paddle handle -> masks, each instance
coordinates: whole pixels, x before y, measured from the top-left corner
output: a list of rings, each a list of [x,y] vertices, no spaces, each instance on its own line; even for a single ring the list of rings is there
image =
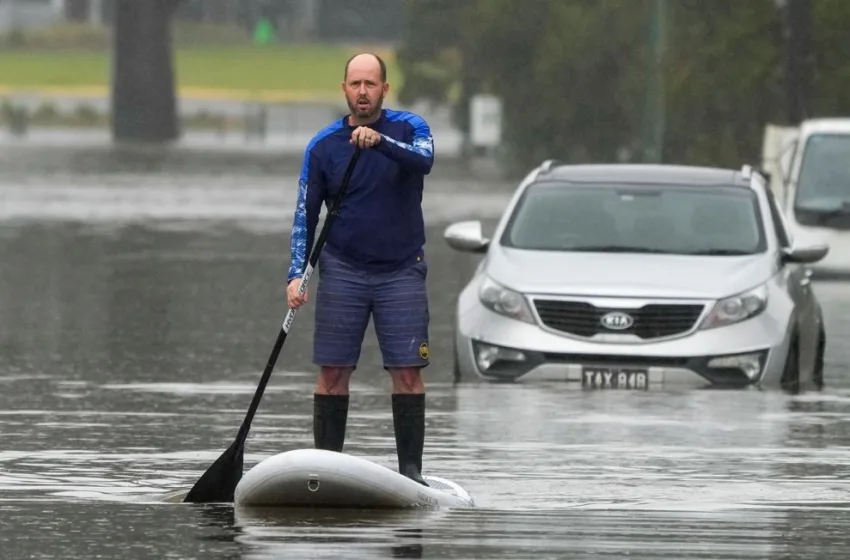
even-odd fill
[[[339,208],[349,185],[352,173],[360,155],[360,149],[356,147],[348,165],[339,190],[329,210],[318,239],[312,249],[299,286],[299,296],[303,296],[306,291],[309,282],[332,225],[339,212]],[[290,308],[284,320],[262,376],[245,417],[237,435],[236,443],[240,448],[246,440],[251,423],[256,412],[275,365],[280,352],[284,344],[296,314],[296,309]]]
[[[298,292],[298,296],[301,297],[306,293],[309,280],[312,275],[314,269],[312,264],[308,263],[302,276]],[[297,310],[290,307],[282,324],[282,332],[288,334],[295,317]]]

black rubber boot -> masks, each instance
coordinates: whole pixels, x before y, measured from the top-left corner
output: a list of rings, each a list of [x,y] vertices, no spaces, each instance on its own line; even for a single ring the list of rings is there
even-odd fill
[[[349,402],[349,395],[327,395],[314,393],[314,406],[313,427],[315,448],[341,452],[344,444]]]
[[[423,485],[428,486],[421,476],[425,426],[425,394],[392,394],[392,403],[394,426],[399,468],[399,473]]]

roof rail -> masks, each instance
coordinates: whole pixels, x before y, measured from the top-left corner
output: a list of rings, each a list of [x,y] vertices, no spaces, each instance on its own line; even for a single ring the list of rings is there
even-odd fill
[[[753,167],[752,166],[748,164],[744,164],[741,169],[741,171],[743,178],[748,180],[751,179],[753,171]]]
[[[557,159],[547,159],[540,165],[539,170],[540,173],[547,173],[551,171],[552,167],[561,163],[561,161]]]

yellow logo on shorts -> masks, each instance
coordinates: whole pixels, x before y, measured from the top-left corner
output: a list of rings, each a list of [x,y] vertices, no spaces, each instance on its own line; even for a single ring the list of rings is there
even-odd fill
[[[429,353],[428,343],[426,342],[422,342],[419,347],[419,354],[422,359],[428,359]]]

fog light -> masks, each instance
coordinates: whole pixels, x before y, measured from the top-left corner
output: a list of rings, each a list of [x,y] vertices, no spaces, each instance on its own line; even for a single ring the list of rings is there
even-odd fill
[[[763,353],[752,353],[726,356],[722,356],[711,359],[708,363],[708,368],[725,369],[739,369],[751,380],[755,379],[761,374],[762,368],[762,359]]]
[[[478,343],[476,350],[476,362],[480,371],[485,372],[499,362],[503,361],[512,362],[525,362],[527,358],[524,352],[481,343]]]

